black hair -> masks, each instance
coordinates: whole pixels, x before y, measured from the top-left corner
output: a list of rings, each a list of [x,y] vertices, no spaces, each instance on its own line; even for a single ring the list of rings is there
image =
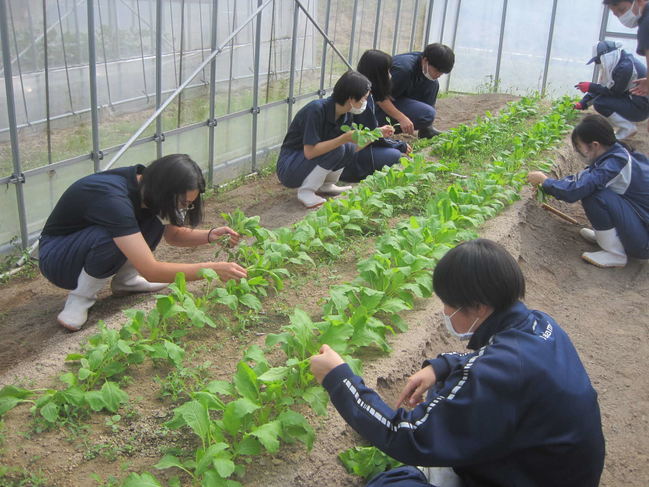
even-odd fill
[[[503,247],[495,242],[485,239],[478,239],[462,243],[449,251],[445,255],[438,263],[433,274],[433,289],[443,303],[456,308],[477,306],[481,304],[493,307],[495,312],[503,311],[525,296],[525,281],[521,269],[510,253]]]
[[[450,73],[454,66],[455,60],[455,55],[451,48],[445,45],[438,43],[433,43],[426,46],[422,54],[422,55],[428,62],[432,66],[442,73]]]
[[[380,50],[371,49],[365,51],[358,62],[357,71],[367,77],[371,83],[371,89],[373,96],[376,101],[383,101],[390,95],[391,89],[391,82],[389,72],[392,65],[392,56]]]
[[[357,101],[363,98],[371,89],[371,83],[367,77],[354,70],[349,70],[343,74],[336,83],[333,89],[333,98],[336,103],[340,105],[344,105],[350,97],[351,98],[356,101]]]
[[[571,136],[572,146],[577,150],[576,146],[577,140],[587,144],[597,141],[603,146],[609,147],[617,142],[614,130],[611,124],[603,116],[593,114],[585,117],[582,120],[573,130]]]
[[[202,200],[200,195],[205,192],[205,181],[200,166],[186,154],[171,154],[156,160],[143,170],[140,186],[143,204],[164,219],[168,219],[173,225],[181,226],[185,223],[180,220],[177,210],[179,203],[187,191],[198,190],[199,195],[187,212],[186,219],[190,226],[194,227],[201,223],[203,216]]]
[[[627,2],[629,3],[633,3],[633,0],[603,0],[603,5],[616,5]]]

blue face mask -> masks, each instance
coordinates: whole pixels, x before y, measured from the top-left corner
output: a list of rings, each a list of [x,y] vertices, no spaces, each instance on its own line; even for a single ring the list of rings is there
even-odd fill
[[[479,318],[476,318],[467,332],[463,333],[458,333],[455,329],[452,324],[451,318],[458,312],[463,308],[461,307],[454,312],[450,315],[447,315],[442,311],[443,318],[445,326],[448,332],[453,336],[462,341],[465,341],[470,339],[474,333],[472,330]]]

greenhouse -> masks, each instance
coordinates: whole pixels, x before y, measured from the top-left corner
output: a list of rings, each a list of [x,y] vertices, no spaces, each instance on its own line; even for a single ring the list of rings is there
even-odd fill
[[[643,41],[649,46],[649,15],[644,0],[546,0],[529,4],[505,0],[29,0],[0,0],[1,75],[0,116],[0,324],[0,486],[300,486],[631,485],[649,485],[647,380],[636,358],[649,352],[647,309],[649,244],[649,109]]]

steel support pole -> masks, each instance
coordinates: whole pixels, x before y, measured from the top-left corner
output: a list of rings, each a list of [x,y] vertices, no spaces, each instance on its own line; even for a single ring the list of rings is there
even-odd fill
[[[350,41],[348,59],[349,64],[352,64],[354,47],[356,28],[356,21],[358,9],[358,0],[354,0],[352,15],[352,20],[350,37]]]
[[[290,65],[289,80],[289,90],[287,102],[288,104],[287,127],[289,126],[292,120],[293,110],[293,106],[295,102],[295,98],[294,94],[295,90],[295,70],[297,50],[297,37],[299,14],[299,8],[295,3],[294,5],[291,49]]]
[[[162,101],[162,43],[163,11],[162,0],[157,0],[156,3],[156,60],[156,78],[155,95],[156,111],[160,108]],[[162,131],[162,120],[161,116],[156,116],[156,123],[155,135],[156,147],[156,153],[158,159],[162,157],[162,146],[164,139]]]
[[[326,74],[327,46],[327,41],[325,38],[323,41],[322,53],[321,66],[320,84],[319,95],[321,99],[323,97],[325,92],[324,87],[325,78]],[[327,0],[326,16],[325,25],[325,30],[328,35],[329,28],[331,5],[331,0]]]
[[[181,11],[180,44],[180,51],[179,68],[178,85],[182,84],[183,68],[184,40],[185,36],[185,0],[181,0]],[[179,128],[181,124],[182,96],[183,92],[182,91],[178,93],[177,127]]]
[[[434,5],[434,0],[429,0],[428,5],[426,20],[425,31],[423,42],[422,51],[429,42],[431,27],[433,17],[432,17]]]
[[[213,187],[214,156],[215,138],[215,130],[216,126],[215,113],[216,81],[216,58],[214,58],[210,64],[209,113],[208,128],[208,186]],[[217,45],[218,6],[218,0],[212,0],[212,14],[211,37],[210,50],[215,52]]]
[[[12,69],[11,65],[10,46],[8,33],[7,4],[7,0],[0,0],[0,39],[2,50],[7,108],[7,116],[10,129],[10,138],[12,153],[13,166],[14,172],[12,176],[11,182],[15,184],[20,231],[21,243],[23,249],[28,248],[28,236],[23,185],[25,181],[22,171],[21,165],[17,131]]]
[[[257,169],[257,149],[258,127],[258,121],[260,110],[258,105],[259,93],[259,79],[261,51],[261,19],[262,13],[261,9],[257,14],[256,22],[254,56],[253,91],[253,99],[251,111],[252,115],[252,135],[251,148],[252,152],[251,157],[251,172],[255,172]],[[257,0],[257,4],[258,8],[261,8],[263,0]]]
[[[381,8],[382,0],[378,0],[375,21],[374,33],[373,38],[373,49],[377,49],[378,44],[380,24],[381,14]]]
[[[92,138],[92,149],[91,156],[94,166],[94,171],[97,172],[101,171],[100,161],[103,157],[99,147],[99,127],[97,89],[96,62],[96,43],[95,28],[94,5],[94,0],[87,0],[88,53],[89,59],[89,77],[90,99],[91,122]]]
[[[396,20],[394,32],[393,36],[392,53],[393,57],[396,53],[398,44],[398,40],[400,25],[400,21],[402,1],[398,0],[397,3]]]
[[[600,27],[599,37],[599,41],[605,40],[606,36],[607,29],[609,16],[609,7],[604,6],[603,10],[602,19]],[[593,63],[593,71],[592,82],[597,82],[599,75],[600,65],[596,63]]]
[[[304,13],[308,19],[320,33],[325,39],[332,49],[340,58],[347,66],[350,69],[354,69],[351,65],[337,48],[334,44],[329,38],[327,34],[319,25],[304,6],[300,0],[295,0],[296,3]]]
[[[66,77],[68,90],[68,94],[70,106],[70,109],[73,115],[76,115],[75,111],[72,98],[71,89],[71,85],[69,75],[69,71],[67,59],[67,52],[65,46],[65,40],[62,23],[61,17],[59,0],[57,0],[57,8],[59,21],[59,25],[61,38],[61,44],[63,55]]]
[[[541,95],[544,96],[546,91],[547,80],[552,46],[556,16],[558,0],[554,0],[550,24],[544,67],[542,84]]]
[[[413,11],[413,16],[411,33],[409,45],[409,51],[413,51],[414,47],[414,41],[416,30],[419,6],[419,0],[416,0],[415,3]]]
[[[496,64],[493,87],[494,87],[494,92],[498,92],[500,81],[500,73],[502,58],[502,54],[504,42],[504,37],[506,20],[507,16],[508,0],[503,0],[502,12],[500,30],[498,50]]]
[[[191,82],[205,67],[209,63],[213,60],[215,56],[222,52],[225,46],[245,27],[268,5],[274,0],[265,0],[263,4],[259,7],[238,27],[226,38],[222,44],[205,59],[189,76],[161,105],[140,127],[119,150],[108,163],[104,169],[109,169],[142,134],[148,127],[169,105],[176,97],[180,91],[184,90]]]
[[[457,5],[455,18],[454,23],[454,27],[451,45],[451,48],[454,52],[455,47],[458,29],[461,9],[462,1],[458,0]],[[450,85],[451,73],[449,73],[446,78],[446,92],[448,92]]]
[[[445,0],[444,5],[442,16],[442,22],[440,31],[440,35],[439,42],[443,44],[444,32],[446,24],[446,19],[448,8],[448,4],[449,0]]]
[[[50,101],[49,78],[48,40],[47,29],[46,0],[42,0],[43,24],[44,31],[43,40],[44,69],[45,83],[46,125],[48,156],[48,165],[52,163],[51,131],[50,114]]]

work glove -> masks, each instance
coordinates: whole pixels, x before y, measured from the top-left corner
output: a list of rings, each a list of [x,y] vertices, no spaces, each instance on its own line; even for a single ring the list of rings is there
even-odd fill
[[[575,110],[586,110],[587,108],[585,105],[580,102],[578,102],[574,104],[573,107]]]
[[[575,85],[575,88],[579,89],[581,92],[586,93],[590,91],[591,83],[589,82],[584,82],[580,82],[579,83]]]

